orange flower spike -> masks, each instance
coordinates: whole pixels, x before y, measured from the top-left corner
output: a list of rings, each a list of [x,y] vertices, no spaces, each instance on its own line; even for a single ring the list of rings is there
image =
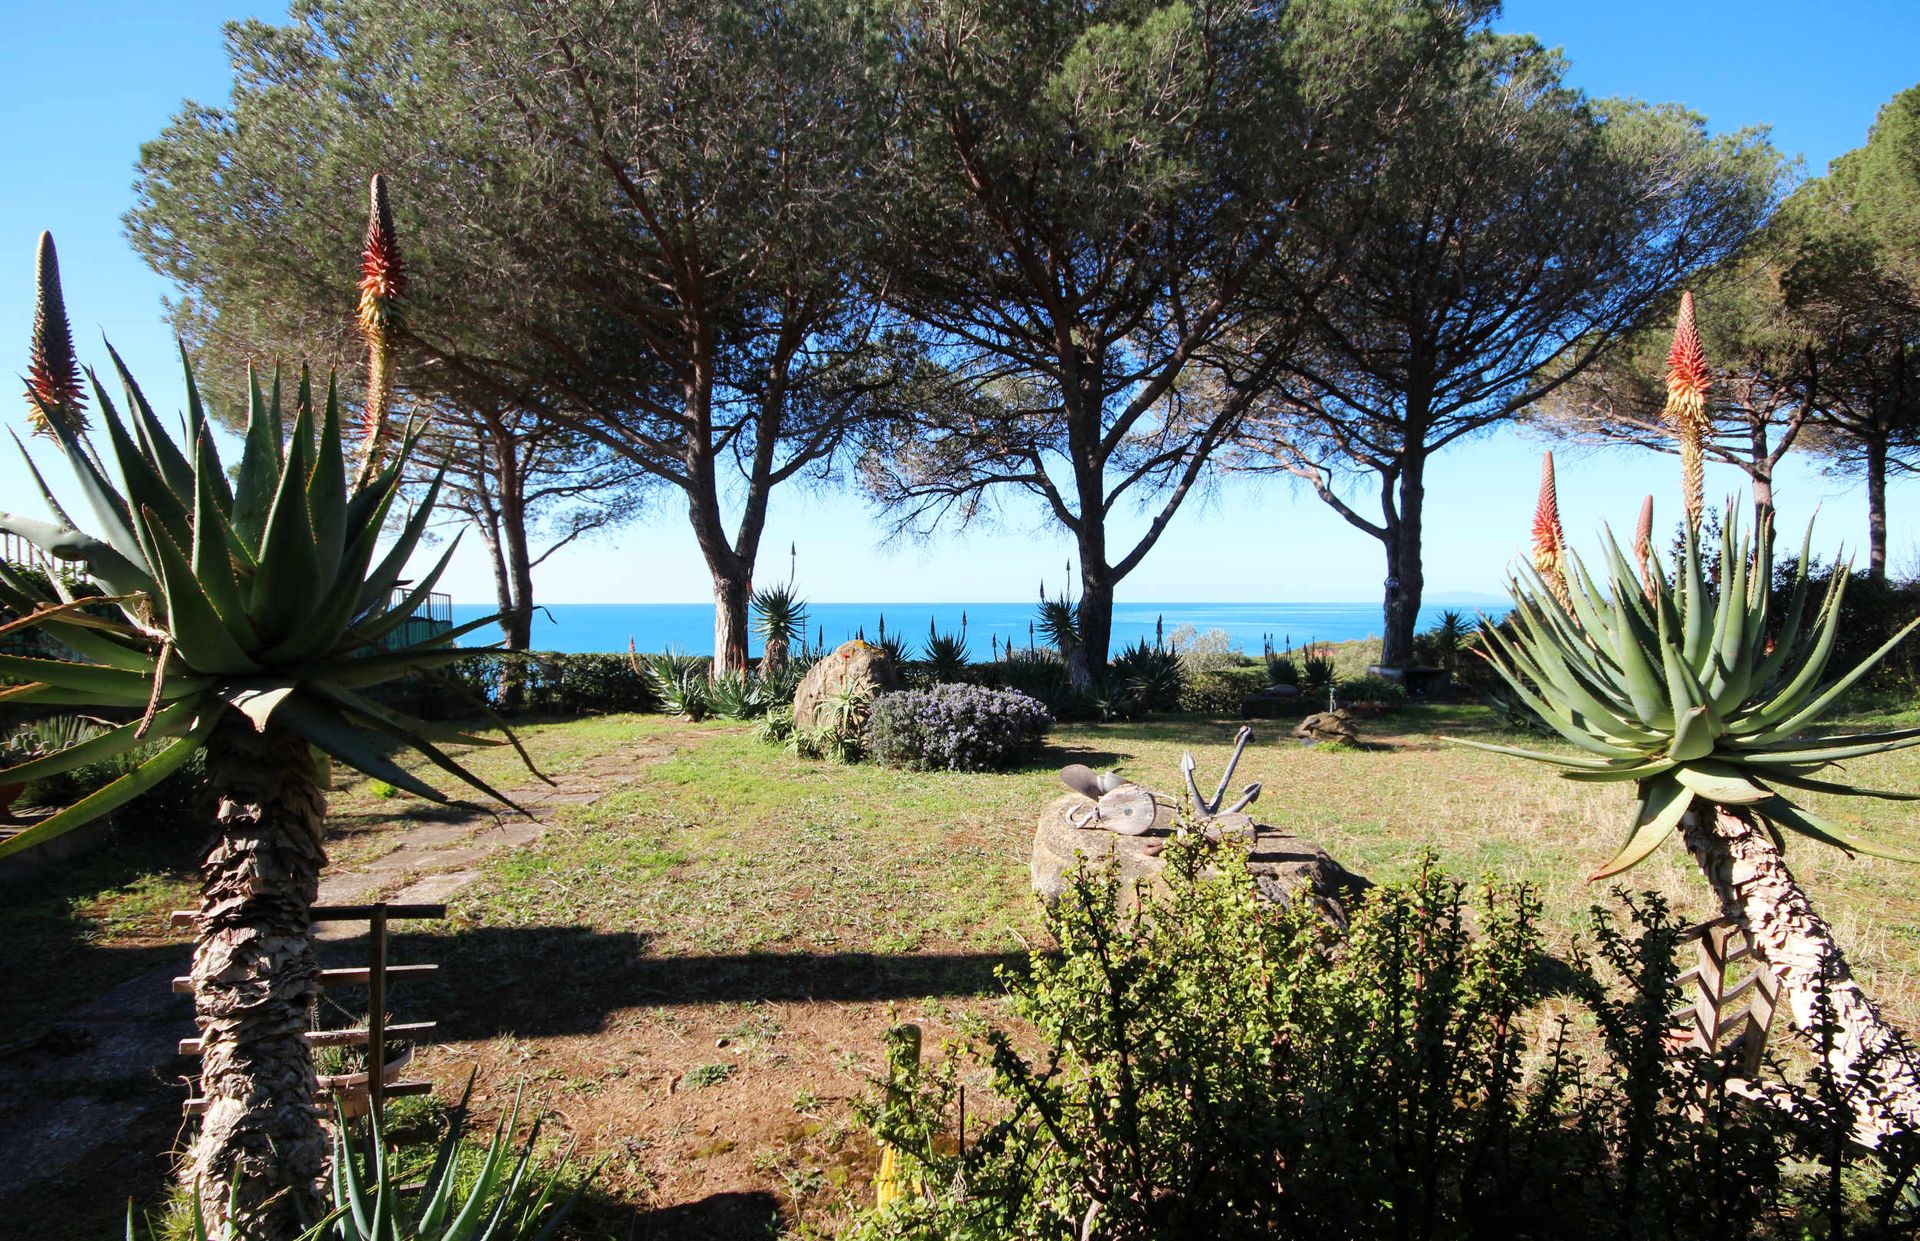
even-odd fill
[[[1644,498],[1637,525],[1634,548],[1641,575],[1643,588],[1650,600],[1653,594],[1652,577],[1652,547],[1653,497],[1650,495]]]
[[[362,258],[358,310],[360,330],[370,339],[396,325],[406,286],[405,266],[400,254],[383,173],[375,174],[370,183],[370,211]]]
[[[1674,338],[1668,357],[1666,405],[1662,414],[1679,441],[1683,468],[1683,488],[1689,520],[1697,526],[1704,510],[1704,441],[1709,425],[1705,399],[1710,385],[1707,362],[1697,330],[1693,297],[1691,292],[1683,292]]]
[[[78,433],[83,426],[84,392],[61,289],[56,248],[50,233],[43,232],[39,239],[36,263],[36,301],[26,393],[35,434],[54,436],[54,420],[70,432]]]
[[[1565,539],[1557,504],[1557,493],[1552,453],[1544,455],[1539,495],[1533,526],[1533,564],[1563,605],[1572,608],[1565,570]]]
[[[366,401],[360,431],[362,458],[360,484],[369,482],[379,467],[386,435],[393,385],[391,334],[400,321],[406,281],[383,174],[375,174],[370,181],[370,209],[359,282],[358,325],[368,344],[368,371]]]

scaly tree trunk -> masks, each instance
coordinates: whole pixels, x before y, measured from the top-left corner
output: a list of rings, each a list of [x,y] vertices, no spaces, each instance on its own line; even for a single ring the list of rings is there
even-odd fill
[[[184,1175],[197,1193],[208,1220],[224,1228],[230,1200],[250,1227],[270,1241],[291,1237],[322,1213],[321,1181],[330,1154],[314,1101],[316,1082],[307,1032],[318,976],[311,940],[311,914],[322,866],[325,801],[307,741],[277,726],[258,733],[246,717],[230,710],[207,742],[208,779],[216,804],[216,840],[201,866],[201,900],[192,978],[202,1046],[201,1094],[208,1102]]]
[[[1414,644],[1423,594],[1422,527],[1424,498],[1423,459],[1414,455],[1407,460],[1398,481],[1398,503],[1390,508],[1383,541],[1387,554],[1388,574],[1383,591],[1383,642],[1380,664],[1388,668],[1407,668],[1414,664]]]
[[[715,653],[712,672],[715,677],[735,672],[744,672],[748,666],[748,628],[750,597],[749,581],[742,575],[724,576],[716,571],[714,577],[715,619]]]
[[[1084,691],[1090,689],[1095,678],[1104,673],[1110,649],[1114,600],[1114,584],[1112,570],[1102,563],[1083,561],[1081,573],[1082,594],[1078,606],[1078,641],[1067,662],[1070,679],[1075,688]]]
[[[1834,1025],[1827,1067],[1847,1086],[1855,1115],[1855,1138],[1869,1144],[1899,1130],[1920,1131],[1920,1053],[1886,1022],[1853,977],[1831,931],[1792,876],[1772,839],[1746,810],[1718,806],[1710,812],[1699,803],[1681,819],[1682,837],[1718,898],[1722,911],[1749,932],[1765,965],[1778,979],[1794,1029],[1820,1046],[1815,1004],[1824,989]]]
[[[1882,434],[1869,438],[1866,444],[1869,551],[1868,569],[1873,581],[1884,582],[1886,578],[1887,543],[1886,482],[1889,453],[1887,438]]]

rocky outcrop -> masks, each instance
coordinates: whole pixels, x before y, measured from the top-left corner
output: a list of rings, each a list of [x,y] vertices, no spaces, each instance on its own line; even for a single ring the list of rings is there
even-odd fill
[[[1168,800],[1158,799],[1153,827],[1138,834],[1124,834],[1095,826],[1079,826],[1089,822],[1087,797],[1071,793],[1053,800],[1039,816],[1030,865],[1033,888],[1049,905],[1068,889],[1082,861],[1097,867],[1112,862],[1125,891],[1135,890],[1136,883],[1157,883],[1166,867],[1160,852],[1173,833],[1175,810]],[[1344,925],[1350,907],[1372,884],[1349,871],[1313,841],[1255,821],[1249,814],[1215,814],[1202,826],[1247,844],[1247,867],[1263,899],[1280,902],[1301,898],[1311,899],[1327,919]]]
[[[849,685],[869,701],[878,694],[900,688],[898,673],[884,650],[857,638],[844,644],[814,664],[797,688],[793,703],[795,725],[803,729],[822,727],[833,722],[823,707],[841,696]]]

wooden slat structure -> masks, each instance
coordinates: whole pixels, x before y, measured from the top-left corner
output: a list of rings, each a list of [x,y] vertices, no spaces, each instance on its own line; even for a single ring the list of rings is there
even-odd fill
[[[1730,1063],[1742,1076],[1757,1077],[1779,995],[1777,980],[1760,958],[1751,939],[1733,918],[1721,917],[1688,929],[1678,939],[1682,952],[1691,944],[1696,962],[1680,974],[1677,981],[1692,1001],[1673,1015],[1686,1036],[1682,1046],[1730,1057]]]
[[[367,1085],[369,1110],[377,1125],[386,1098],[430,1094],[433,1083],[417,1081],[387,1082],[381,1069],[386,1065],[386,1046],[389,1036],[420,1040],[438,1028],[434,1021],[386,1024],[387,985],[390,981],[424,977],[438,971],[435,964],[392,965],[388,964],[389,922],[396,920],[444,919],[445,904],[376,904],[316,906],[310,911],[313,923],[367,922],[369,930],[367,966],[322,970],[318,981],[322,988],[364,985],[368,988],[368,1025],[362,1028],[316,1031],[306,1036],[311,1046],[365,1046],[367,1050]],[[178,929],[196,926],[199,915],[190,909],[171,911],[170,924]],[[181,1055],[203,1054],[203,1039],[182,1039],[178,1047]],[[198,1096],[184,1103],[186,1115],[204,1113],[209,1101]],[[176,976],[172,981],[173,991],[192,993],[191,976]],[[323,1105],[332,1101],[324,1092],[314,1100]]]

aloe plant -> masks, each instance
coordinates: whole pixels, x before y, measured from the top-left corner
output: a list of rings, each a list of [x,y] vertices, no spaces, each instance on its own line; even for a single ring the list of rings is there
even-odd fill
[[[440,748],[438,741],[494,742],[413,719],[368,695],[373,686],[461,658],[453,642],[480,620],[409,646],[389,646],[436,584],[453,548],[422,576],[407,570],[433,512],[437,481],[383,549],[410,442],[359,486],[349,482],[340,404],[332,383],[320,401],[304,375],[294,396],[290,433],[278,377],[265,395],[254,382],[238,469],[228,475],[189,364],[184,445],[171,436],[116,353],[131,426],[90,371],[106,452],[89,443],[77,373],[37,363],[59,353],[66,320],[49,242],[44,243],[31,398],[37,427],[56,441],[92,514],[90,534],[60,506],[29,456],[28,465],[53,520],[0,513],[0,527],[81,568],[109,593],[81,600],[56,578],[45,587],[0,565],[0,606],[17,617],[6,628],[40,626],[75,658],[0,656],[0,702],[123,713],[134,718],[84,742],[0,771],[0,783],[41,778],[161,743],[132,770],[0,845],[0,855],[36,846],[127,803],[203,750],[216,813],[214,842],[200,866],[202,883],[192,975],[202,1046],[203,1120],[184,1172],[216,1227],[225,1228],[232,1205],[265,1237],[293,1235],[298,1220],[318,1217],[327,1145],[312,1104],[314,1069],[304,1030],[317,975],[309,920],[323,861],[325,794],[315,750],[433,802],[446,797],[388,755],[397,745],[503,803],[506,798]],[[104,601],[117,615],[93,614]]]
[[[785,665],[795,644],[804,644],[808,615],[808,606],[790,584],[766,588],[754,593],[750,600],[755,634],[763,641],[763,670],[778,673]]]
[[[1875,733],[1806,735],[1867,670],[1920,623],[1910,624],[1861,665],[1827,681],[1848,575],[1838,572],[1817,599],[1808,584],[1805,549],[1783,616],[1770,612],[1772,552],[1768,527],[1743,538],[1733,518],[1720,545],[1716,578],[1706,573],[1697,524],[1689,518],[1672,569],[1646,546],[1639,567],[1609,537],[1602,581],[1569,551],[1524,569],[1510,585],[1515,606],[1508,626],[1483,628],[1484,653],[1514,694],[1575,748],[1575,754],[1551,753],[1463,739],[1459,743],[1553,765],[1572,781],[1630,785],[1638,801],[1624,845],[1590,876],[1597,880],[1622,873],[1678,832],[1717,894],[1724,912],[1747,928],[1788,996],[1795,1027],[1811,1032],[1819,996],[1825,991],[1842,1032],[1831,1042],[1835,1070],[1859,1085],[1858,1126],[1863,1140],[1920,1122],[1920,1060],[1854,983],[1839,947],[1787,869],[1782,855],[1788,834],[1854,852],[1889,856],[1859,841],[1803,799],[1810,793],[1912,801],[1920,794],[1864,788],[1833,777],[1834,769],[1847,760],[1920,744],[1920,727]]]

